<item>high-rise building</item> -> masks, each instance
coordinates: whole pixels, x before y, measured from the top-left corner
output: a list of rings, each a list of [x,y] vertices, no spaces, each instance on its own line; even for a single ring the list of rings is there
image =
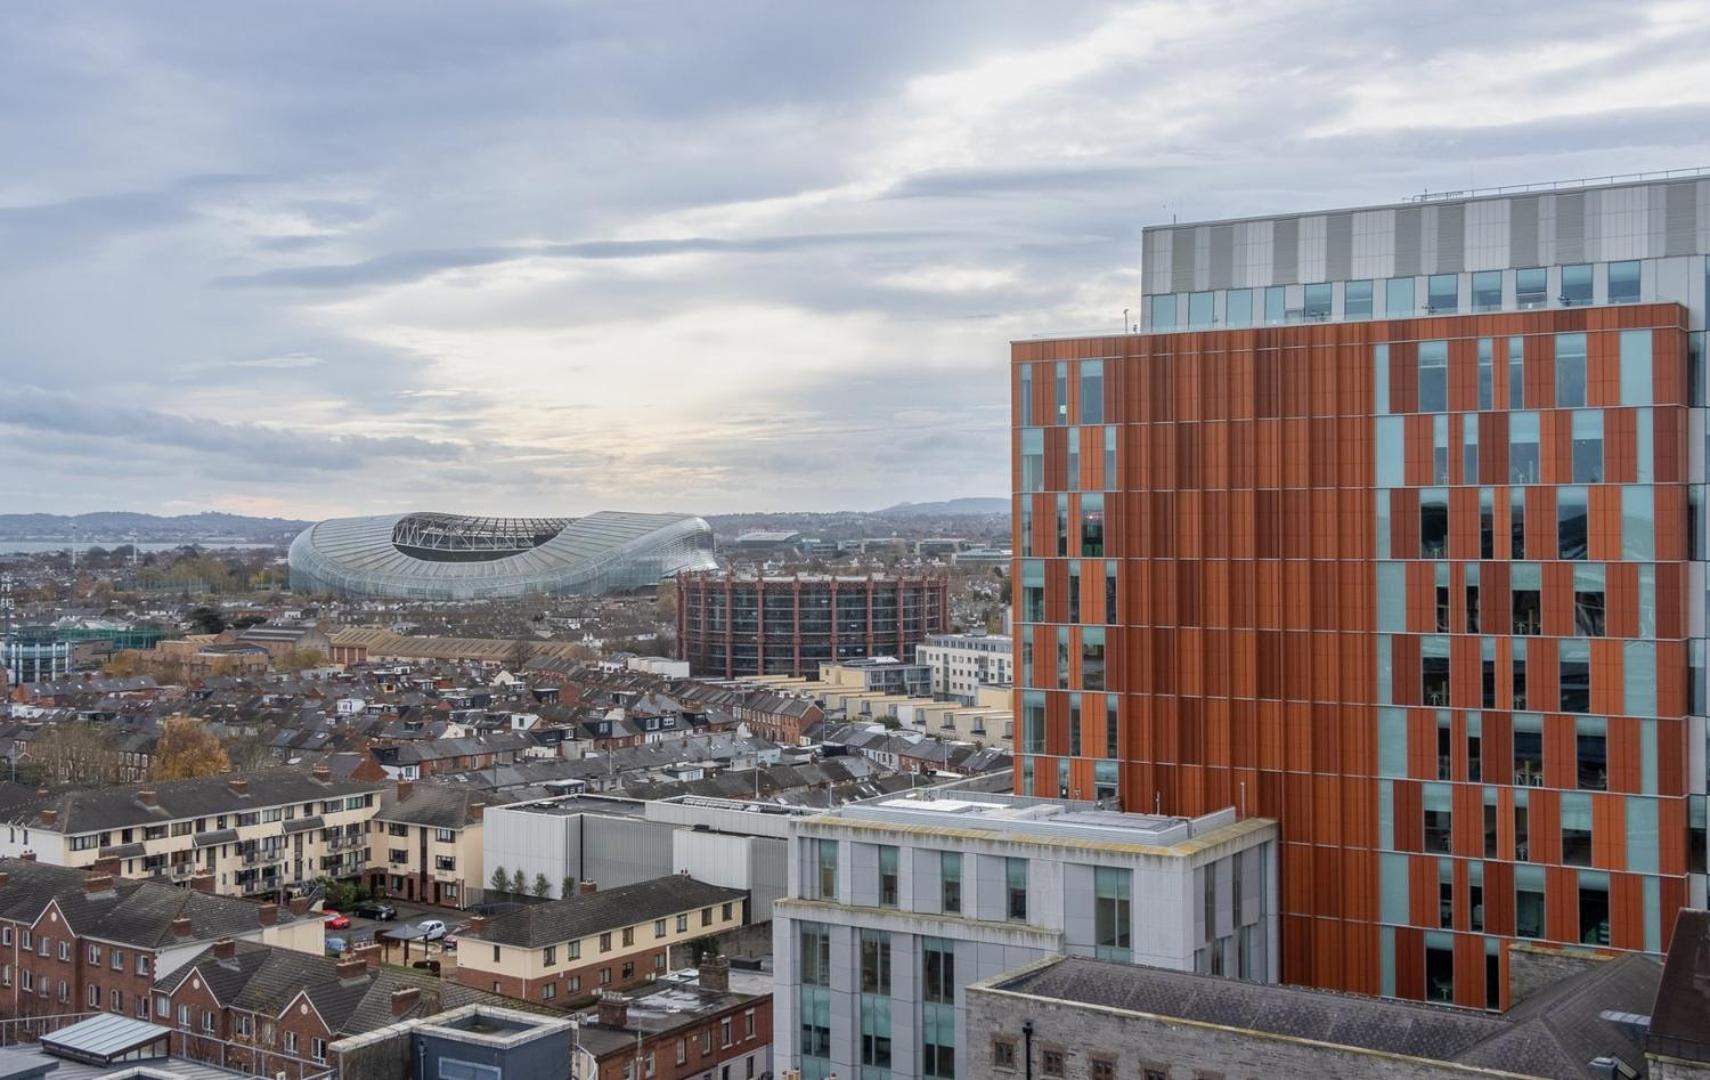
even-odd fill
[[[1495,1008],[1505,1004],[1506,942],[1526,938],[1660,953],[1681,907],[1705,904],[1704,312],[1710,247],[1710,179],[1692,177],[1441,196],[1374,208],[1154,227],[1144,232],[1144,327],[1120,336],[1025,340],[1013,344],[1018,791],[1085,798],[1116,794],[1133,810],[1191,815],[1230,805],[1282,822],[1283,979],[1322,987]]]

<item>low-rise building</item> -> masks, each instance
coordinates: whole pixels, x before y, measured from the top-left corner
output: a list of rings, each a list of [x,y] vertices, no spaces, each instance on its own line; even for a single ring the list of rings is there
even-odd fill
[[[931,693],[969,705],[973,704],[981,686],[1013,684],[1014,678],[1013,639],[1005,635],[965,633],[933,635],[916,648],[915,661],[930,668]]]
[[[23,859],[0,859],[0,1016],[23,1017],[98,1011],[148,1019],[150,990],[156,976],[177,969],[217,938],[233,938],[319,955],[325,947],[321,918],[309,913],[306,900],[287,907],[218,896],[155,882],[118,879],[108,872],[87,871]]]
[[[670,950],[696,939],[731,931],[747,923],[747,894],[740,890],[707,884],[685,875],[670,875],[653,880],[604,890],[595,887],[567,899],[524,905],[490,918],[476,917],[458,943],[458,979],[466,986],[532,1002],[568,1006],[584,1003],[597,991],[624,989],[651,981],[670,967]]]
[[[328,877],[357,877],[368,866],[368,822],[379,806],[385,784],[363,781],[337,781],[323,765],[306,773],[278,769],[259,773],[38,794],[7,806],[5,824],[0,827],[0,857],[28,856],[54,865],[86,868],[109,859],[121,876],[197,884],[224,895],[266,895]]]
[[[635,1077],[680,1080],[729,1077],[733,1080],[753,1080],[771,1073],[772,1009],[770,978],[759,973],[732,970],[727,957],[709,954],[697,968],[669,973],[636,995],[602,994],[595,1012],[582,1016],[577,1040],[586,1057],[573,1063],[571,1080],[630,1080]]]
[[[1270,819],[1238,819],[1233,809],[1190,819],[1119,813],[1090,804],[981,793],[934,793],[936,797],[886,799],[794,821],[790,853],[791,896],[773,905],[777,1066],[800,1069],[807,1080],[881,1070],[900,1076],[986,1075],[954,1072],[979,1030],[966,1016],[965,983],[1031,961],[1066,953],[1272,982],[1278,973],[1277,827]]]
[[[392,898],[460,908],[477,900],[483,885],[483,816],[489,801],[483,793],[455,784],[419,784],[400,780],[393,789],[385,791],[370,823],[368,879],[372,892]]]

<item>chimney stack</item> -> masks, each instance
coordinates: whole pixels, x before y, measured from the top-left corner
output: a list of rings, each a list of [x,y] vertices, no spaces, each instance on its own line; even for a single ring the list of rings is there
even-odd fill
[[[368,971],[378,971],[382,962],[382,947],[378,942],[370,941],[350,946],[347,955],[362,960]]]
[[[145,807],[150,808],[156,807],[158,804],[157,792],[152,787],[146,787],[139,789],[136,793],[136,801]]]
[[[467,808],[467,819],[471,822],[478,822],[484,819],[485,804],[481,803],[470,803]]]
[[[627,1026],[627,1014],[630,998],[622,994],[607,992],[603,992],[598,999],[598,1021],[603,1026],[622,1028]]]
[[[180,938],[189,938],[192,934],[192,922],[190,918],[183,916],[174,919],[171,925],[174,936]]]
[[[347,955],[340,957],[335,966],[335,977],[342,982],[354,979],[365,978],[369,971],[368,965],[362,957]]]
[[[225,961],[234,960],[236,952],[236,943],[234,938],[220,938],[212,945],[212,953],[215,959]]]
[[[590,880],[583,880],[579,882],[578,889],[580,895],[590,895],[595,893],[598,887],[597,882]]]
[[[240,796],[247,796],[249,791],[249,782],[247,777],[238,776],[228,779],[227,784],[229,790],[234,794]]]
[[[189,884],[190,888],[196,891],[212,895],[215,891],[215,879],[212,872],[204,870],[194,874],[190,879]]]
[[[408,800],[413,789],[413,785],[411,781],[403,779],[399,779],[396,786],[396,793],[397,801],[401,803]]]
[[[0,870],[0,888],[4,888],[9,882],[9,873]]]
[[[84,878],[84,890],[86,895],[93,896],[114,892],[114,878],[110,875],[102,873],[91,873]]]
[[[51,808],[45,808],[39,811],[38,816],[41,825],[45,827],[51,828],[57,824],[58,813],[57,809]]]
[[[260,905],[258,912],[258,920],[260,925],[264,927],[276,926],[278,919],[279,908],[275,902],[267,902]]]
[[[391,999],[391,1012],[394,1017],[402,1017],[411,1011],[418,1005],[420,998],[420,989],[416,987],[403,987],[393,991]]]
[[[484,929],[488,919],[482,915],[473,915],[468,922],[468,932],[470,936],[479,937]]]
[[[705,954],[700,961],[698,983],[702,990],[718,992],[729,992],[730,960],[722,954]]]
[[[122,862],[117,856],[107,856],[98,859],[88,867],[93,872],[107,874],[117,877],[120,873]]]
[[[312,779],[319,783],[326,783],[330,782],[331,776],[331,771],[328,765],[323,762],[314,764],[311,770]]]
[[[305,896],[295,896],[288,899],[287,908],[291,915],[295,917],[305,916],[309,912],[310,900]]]
[[[37,860],[36,852],[32,851],[27,851],[20,854],[19,859],[28,862],[33,862]]]

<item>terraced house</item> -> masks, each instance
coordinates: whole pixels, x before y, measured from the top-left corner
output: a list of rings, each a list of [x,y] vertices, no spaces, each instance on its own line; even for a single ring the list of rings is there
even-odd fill
[[[325,945],[321,919],[307,915],[306,900],[291,907],[220,897],[157,882],[120,880],[108,873],[55,866],[31,860],[0,859],[0,1016],[25,1017],[96,1011],[147,1018],[152,984],[160,974],[177,970],[215,939],[227,938],[319,954]]]
[[[53,865],[88,868],[100,861],[118,875],[131,878],[155,878],[229,896],[263,896],[323,877],[359,877],[368,865],[368,823],[380,805],[384,783],[334,780],[323,765],[306,774],[286,771],[49,793],[14,806],[0,832],[0,857],[30,857]]]
[[[463,786],[414,784],[401,780],[393,790],[386,791],[370,825],[368,879],[372,891],[393,898],[461,908],[477,898],[483,882],[483,815],[488,802],[486,795]]]
[[[523,907],[489,919],[477,917],[459,943],[457,978],[467,986],[534,1002],[569,1006],[581,1004],[598,991],[617,990],[649,982],[671,967],[670,949],[743,926],[747,921],[748,892],[705,883],[684,875],[671,875],[607,890],[593,890],[565,899]]]

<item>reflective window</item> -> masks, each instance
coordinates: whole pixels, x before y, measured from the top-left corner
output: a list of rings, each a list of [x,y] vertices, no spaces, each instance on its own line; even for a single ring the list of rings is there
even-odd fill
[[[1331,317],[1333,286],[1329,283],[1318,283],[1305,286],[1304,293],[1303,317],[1310,320],[1321,320]]]
[[[1576,787],[1580,790],[1606,790],[1608,785],[1607,758],[1607,721],[1601,717],[1580,717],[1575,720],[1576,774]]]
[[[1490,338],[1479,338],[1477,344],[1478,410],[1487,411],[1494,408],[1494,340]]]
[[[1629,715],[1652,718],[1657,715],[1657,678],[1656,645],[1654,641],[1630,640],[1623,643],[1624,712]]]
[[[1230,327],[1244,327],[1252,325],[1253,315],[1253,290],[1249,289],[1228,291],[1226,298],[1226,311],[1225,324]]]
[[[1190,328],[1199,329],[1211,327],[1214,323],[1214,294],[1210,292],[1197,292],[1189,295],[1188,310],[1188,324]]]
[[[1591,691],[1590,682],[1590,642],[1574,639],[1564,639],[1559,642],[1560,707],[1563,712],[1584,713],[1589,712]]]
[[[1401,633],[1406,631],[1406,563],[1385,561],[1377,565],[1377,629],[1381,632]]]
[[[1604,564],[1584,564],[1574,567],[1574,606],[1575,634],[1579,636],[1599,637],[1605,634],[1605,587],[1606,577]]]
[[[1065,360],[1054,365],[1054,384],[1055,424],[1068,424],[1068,364]]]
[[[1591,303],[1593,299],[1593,267],[1589,264],[1564,265],[1561,269],[1562,290],[1560,299],[1563,306],[1581,306]]]
[[[1535,412],[1512,412],[1510,416],[1509,448],[1510,482],[1517,484],[1534,484],[1538,482],[1539,472],[1539,415]]]
[[[1458,274],[1441,274],[1428,277],[1428,304],[1427,313],[1432,314],[1452,314],[1458,311]]]
[[[1105,690],[1105,674],[1106,660],[1104,627],[1087,626],[1082,628],[1082,687],[1088,691]],[[1078,749],[1071,752],[1079,755]],[[1075,742],[1078,747],[1078,733]]]
[[[1018,404],[1018,412],[1022,424],[1032,424],[1033,381],[1032,376],[1034,364],[1022,364],[1020,368],[1020,398]]]
[[[1517,635],[1535,636],[1541,632],[1541,569],[1539,564],[1516,562],[1511,567],[1510,589],[1512,617],[1511,632]]]
[[[1344,286],[1344,317],[1350,319],[1359,319],[1370,318],[1373,314],[1373,282],[1369,280],[1347,281]]]
[[[1021,435],[1021,491],[1026,492],[1035,492],[1044,490],[1043,430],[1039,428],[1023,428]]]
[[[1479,430],[1476,416],[1462,416],[1462,474],[1461,483],[1471,485],[1479,483]]]
[[[1385,300],[1385,314],[1389,317],[1412,315],[1415,308],[1415,287],[1413,278],[1393,278],[1386,281]]]
[[[1545,871],[1543,867],[1530,865],[1515,866],[1515,936],[1522,938],[1542,938],[1545,924]]]
[[[1640,299],[1641,263],[1636,260],[1609,263],[1607,267],[1608,300],[1610,304],[1633,302]]]
[[[1172,294],[1151,297],[1151,329],[1164,330],[1174,328],[1176,321],[1176,296]]]
[[[1577,484],[1601,483],[1603,479],[1604,447],[1604,415],[1602,410],[1582,410],[1572,413],[1571,429],[1572,441],[1572,481]]]
[[[1555,352],[1556,406],[1564,408],[1581,407],[1587,403],[1586,380],[1586,335],[1582,333],[1555,334]]]
[[[1427,559],[1444,559],[1447,554],[1448,514],[1448,493],[1444,488],[1420,489],[1421,552],[1419,557]]]
[[[1654,525],[1654,494],[1651,486],[1622,486],[1622,559],[1629,561],[1649,562],[1655,558]]]
[[[1591,862],[1592,840],[1592,819],[1590,795],[1578,792],[1563,792],[1560,797],[1560,812],[1562,851],[1562,862],[1567,865],[1588,866]]]
[[[1447,409],[1447,379],[1448,341],[1421,341],[1418,345],[1418,384],[1419,412],[1441,412]]]
[[[1516,301],[1518,308],[1527,309],[1545,306],[1548,301],[1548,269],[1541,268],[1524,268],[1516,271]]]
[[[1639,406],[1653,404],[1653,332],[1648,329],[1622,331],[1619,338],[1619,356],[1621,404]]]
[[[1486,312],[1499,310],[1502,304],[1502,270],[1475,272],[1472,277],[1472,304],[1474,312]]]
[[[1517,409],[1525,406],[1523,356],[1524,358],[1524,337],[1512,336],[1507,339],[1507,364],[1509,388],[1509,408]]]
[[[1433,417],[1433,447],[1431,484],[1449,484],[1449,449],[1448,440],[1449,418],[1445,413]]]
[[[1080,361],[1080,412],[1079,423],[1085,425],[1100,424],[1104,423],[1104,386],[1102,361],[1097,359]]]
[[[1095,951],[1096,958],[1125,962],[1130,959],[1131,937],[1131,871],[1125,868],[1095,867],[1095,909],[1094,913]]]
[[[1381,343],[1374,346],[1373,357],[1374,399],[1374,413],[1381,416],[1390,413],[1389,367],[1390,363],[1389,345]]]
[[[1286,286],[1272,286],[1265,289],[1264,297],[1265,307],[1265,321],[1269,324],[1282,324],[1286,318]]]
[[[1405,417],[1380,417],[1375,421],[1376,445],[1375,461],[1377,486],[1387,488],[1403,486],[1405,473],[1404,441],[1405,431]],[[1537,417],[1533,414],[1534,423]]]
[[[1021,620],[1027,623],[1044,622],[1044,589],[1045,563],[1040,559],[1023,559],[1021,566]]]
[[[1102,556],[1104,552],[1103,538],[1104,532],[1104,500],[1102,494],[1089,493],[1081,496],[1081,539],[1080,554],[1086,556]]]
[[[1582,487],[1559,487],[1557,493],[1558,557],[1565,560],[1580,560],[1587,558],[1587,490]]]

